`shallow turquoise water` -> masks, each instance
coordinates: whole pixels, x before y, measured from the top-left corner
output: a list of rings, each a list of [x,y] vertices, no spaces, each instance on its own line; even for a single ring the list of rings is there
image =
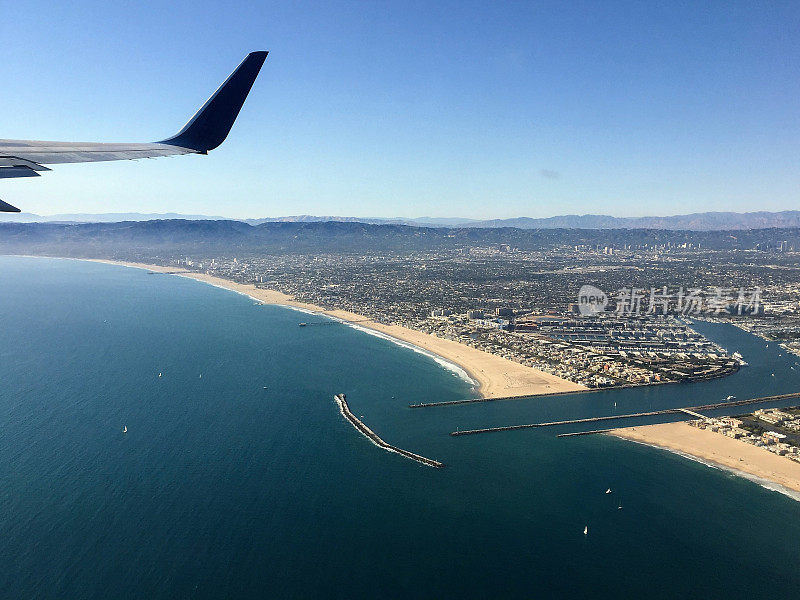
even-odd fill
[[[574,597],[793,597],[800,583],[800,503],[749,481],[658,450],[602,436],[555,439],[556,430],[530,430],[454,439],[446,434],[458,427],[501,425],[586,415],[620,412],[717,401],[729,394],[745,397],[800,389],[800,372],[789,369],[797,360],[734,328],[702,324],[698,326],[731,350],[739,349],[752,366],[727,379],[704,383],[422,410],[407,409],[409,402],[456,399],[471,393],[469,386],[427,357],[341,325],[299,328],[296,322],[320,319],[282,308],[257,306],[248,298],[190,280],[108,265],[0,256],[0,598],[85,598],[462,597],[529,597],[562,593]],[[428,468],[373,446],[339,416],[331,395],[344,390],[354,412],[389,442],[447,463],[445,470]]]

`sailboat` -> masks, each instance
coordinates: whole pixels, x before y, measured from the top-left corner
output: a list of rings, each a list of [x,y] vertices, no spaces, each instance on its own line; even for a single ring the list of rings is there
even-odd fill
[[[608,488],[605,493],[607,494],[611,494],[612,492],[611,488]]]
[[[125,424],[123,427],[123,433],[127,433],[127,427]]]
[[[584,535],[588,535],[588,526],[585,526],[583,533]]]

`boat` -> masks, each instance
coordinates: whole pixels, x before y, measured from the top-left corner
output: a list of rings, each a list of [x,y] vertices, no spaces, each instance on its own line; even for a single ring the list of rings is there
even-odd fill
[[[607,494],[611,494],[612,492],[611,488],[608,488],[605,493]]]
[[[622,510],[623,508],[622,504],[620,503],[618,506],[618,510]]]
[[[736,398],[736,396],[732,395],[728,395],[726,398],[727,401],[735,400]]]
[[[162,377],[162,373],[160,372],[158,376],[160,379]]]
[[[123,427],[123,433],[127,433],[127,427],[125,424]]]
[[[304,327],[307,326],[307,323],[303,322],[301,322],[298,324],[300,327]]]
[[[588,535],[588,526],[585,526],[583,533],[584,535]]]

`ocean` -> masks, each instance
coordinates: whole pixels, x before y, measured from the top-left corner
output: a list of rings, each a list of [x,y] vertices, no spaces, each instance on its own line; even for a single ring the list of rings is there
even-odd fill
[[[576,428],[528,430],[451,438],[451,430],[717,402],[730,394],[743,398],[800,390],[800,360],[732,326],[698,323],[697,328],[731,351],[739,350],[752,365],[725,379],[700,383],[413,410],[407,404],[475,396],[468,380],[422,353],[331,320],[281,307],[259,305],[248,297],[188,279],[117,266],[68,260],[0,256],[0,598],[524,598],[552,596],[604,598],[793,597],[800,588],[800,501],[754,482],[668,452],[606,436],[557,439],[554,434]],[[345,391],[352,411],[389,443],[446,463],[445,469],[433,469],[375,447],[340,416],[332,397]]]

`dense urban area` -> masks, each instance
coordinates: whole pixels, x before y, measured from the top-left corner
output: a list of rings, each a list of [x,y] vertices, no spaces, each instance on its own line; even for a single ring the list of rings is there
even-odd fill
[[[473,228],[439,228],[335,222],[273,222],[254,225],[232,221],[194,221],[176,220],[134,223],[38,224],[2,224],[1,252],[118,259],[171,266],[276,290],[327,309],[343,309],[385,324],[396,324],[467,344],[589,387],[645,385],[721,377],[747,365],[740,356],[716,345],[692,329],[693,319],[730,322],[782,346],[788,351],[800,353],[800,267],[798,263],[800,228],[711,231]]]
[[[432,252],[341,254],[289,254],[241,257],[171,257],[168,264],[284,292],[299,300],[328,308],[345,309],[385,324],[396,324],[467,344],[589,387],[627,386],[694,380],[728,375],[746,364],[736,352],[732,355],[691,329],[691,319],[726,320],[793,350],[797,348],[799,275],[794,251],[780,245],[769,251],[708,251],[688,245],[666,244],[649,247],[563,247],[545,251],[522,251],[505,244]],[[607,306],[593,314],[582,314],[578,291],[587,283],[606,292]]]

